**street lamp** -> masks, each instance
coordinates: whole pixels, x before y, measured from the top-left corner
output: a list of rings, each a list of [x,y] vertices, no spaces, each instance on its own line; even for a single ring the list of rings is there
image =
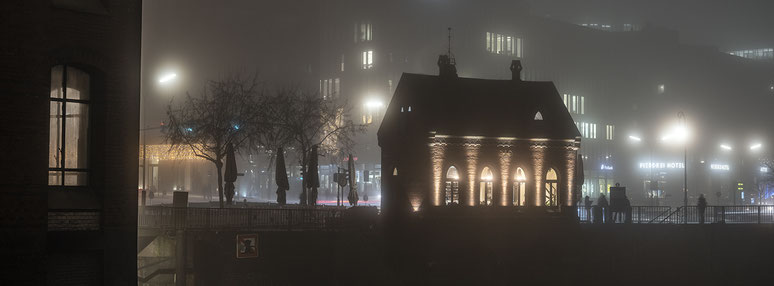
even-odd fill
[[[679,121],[682,121],[681,126],[679,135],[683,144],[684,152],[684,165],[683,163],[684,171],[684,187],[683,185],[684,191],[684,223],[688,224],[687,223],[687,205],[688,203],[687,192],[687,136],[688,136],[686,128],[686,118],[684,113],[681,110],[677,115]]]
[[[147,134],[147,130],[151,129],[147,124],[147,112],[146,108],[145,95],[141,96],[142,104],[142,123],[141,127],[143,144],[143,161],[142,165],[143,170],[142,185],[142,203],[144,206],[144,199],[146,195],[147,186],[146,182],[147,172],[148,174],[147,165],[147,145],[146,140]],[[169,84],[177,78],[177,73],[169,73],[162,76],[158,78],[158,83],[162,85]]]

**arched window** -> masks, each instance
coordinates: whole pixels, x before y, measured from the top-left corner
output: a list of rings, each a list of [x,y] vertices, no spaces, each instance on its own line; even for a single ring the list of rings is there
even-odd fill
[[[552,168],[546,173],[545,188],[545,206],[558,206],[558,177],[556,171]]]
[[[538,121],[543,120],[543,116],[541,112],[539,111],[535,114],[534,119],[534,120]]]
[[[446,205],[457,204],[459,203],[459,173],[455,166],[450,166],[446,173],[445,188],[445,201]]]
[[[526,191],[526,176],[522,168],[518,167],[516,173],[514,177],[515,180],[513,184],[513,206],[524,206],[526,201],[525,199]]]
[[[493,173],[489,167],[485,167],[482,171],[480,179],[480,205],[492,205],[493,183]]]
[[[394,167],[393,172],[393,176],[398,176],[398,171],[397,167]]]
[[[54,66],[51,71],[49,131],[49,167],[48,184],[52,186],[84,186],[88,184],[88,161],[90,82],[90,75],[83,71],[66,65]]]

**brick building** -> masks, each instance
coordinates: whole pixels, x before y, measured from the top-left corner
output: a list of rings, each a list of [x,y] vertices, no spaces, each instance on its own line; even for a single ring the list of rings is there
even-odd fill
[[[0,154],[2,158],[0,188],[0,252],[2,256],[0,285],[136,285],[136,230],[138,134],[140,67],[141,1],[81,1],[53,0],[49,1],[4,1],[0,6],[0,93]]]
[[[440,75],[403,74],[386,112],[378,133],[379,145],[382,149],[382,165],[388,172],[382,178],[382,207],[387,212],[404,212],[412,208],[458,205],[471,206],[539,206],[557,210],[562,206],[571,206],[577,201],[575,171],[581,136],[552,82],[521,81],[521,63],[515,60],[511,63],[512,80],[493,80],[457,77],[454,61],[448,56],[441,56],[438,60]]]

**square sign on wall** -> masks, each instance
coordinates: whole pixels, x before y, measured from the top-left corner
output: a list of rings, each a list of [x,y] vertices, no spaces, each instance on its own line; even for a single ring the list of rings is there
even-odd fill
[[[253,258],[258,256],[257,243],[257,234],[238,234],[236,240],[236,258]]]

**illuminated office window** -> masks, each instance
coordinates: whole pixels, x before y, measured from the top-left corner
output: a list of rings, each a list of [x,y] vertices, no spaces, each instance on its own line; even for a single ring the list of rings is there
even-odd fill
[[[613,125],[606,125],[606,140],[614,140],[614,136],[615,126]]]
[[[357,23],[355,24],[355,28],[354,39],[356,43],[359,42],[364,42],[371,41],[372,39],[372,27],[371,23],[367,23],[363,22],[361,23]]]
[[[373,68],[373,51],[371,50],[367,50],[369,51],[364,51],[362,54],[362,68],[365,69],[369,69]]]
[[[514,56],[520,58],[522,57],[523,43],[523,39],[509,35],[497,34],[499,33],[486,32],[486,50],[490,53],[503,55]]]

